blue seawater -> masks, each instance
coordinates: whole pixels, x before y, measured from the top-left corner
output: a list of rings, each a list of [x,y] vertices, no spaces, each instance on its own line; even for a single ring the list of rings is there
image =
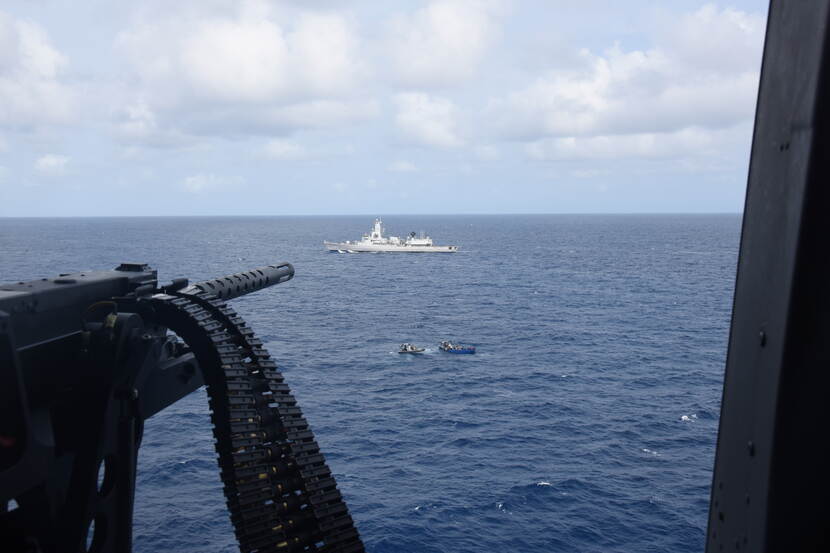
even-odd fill
[[[126,260],[151,263],[165,280],[185,276],[197,281],[285,259],[297,267],[292,281],[235,301],[235,306],[252,325],[277,360],[315,432],[370,552],[478,552],[482,551],[687,552],[702,551],[740,228],[740,216],[550,216],[395,216],[384,221],[396,235],[425,228],[440,243],[457,243],[462,250],[454,255],[331,254],[323,250],[323,239],[355,239],[370,226],[372,217],[0,219],[0,281],[52,276],[59,272],[110,268]],[[135,552],[236,551],[220,488],[204,390],[200,390],[148,421],[141,451],[135,511]],[[436,349],[442,339],[454,339],[477,346],[476,355],[448,355]],[[395,354],[397,344],[407,341],[430,348],[418,357]]]

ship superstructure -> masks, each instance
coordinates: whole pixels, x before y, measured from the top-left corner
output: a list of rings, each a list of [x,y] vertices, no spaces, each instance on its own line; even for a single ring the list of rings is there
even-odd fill
[[[414,231],[404,238],[393,236],[385,237],[383,224],[381,219],[377,217],[370,232],[363,235],[361,239],[356,241],[334,242],[324,241],[324,245],[328,250],[343,253],[393,252],[430,253],[450,253],[458,251],[458,246],[454,245],[441,246],[433,244],[433,240],[428,236],[422,234],[418,237]]]

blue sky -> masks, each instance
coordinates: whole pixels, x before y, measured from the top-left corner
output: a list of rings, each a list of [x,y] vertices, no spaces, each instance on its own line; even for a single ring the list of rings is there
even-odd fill
[[[408,213],[547,213],[736,212],[742,209],[767,6],[766,2],[602,1],[437,0],[429,2],[198,0],[129,2],[10,1],[0,6],[0,216],[375,214]]]

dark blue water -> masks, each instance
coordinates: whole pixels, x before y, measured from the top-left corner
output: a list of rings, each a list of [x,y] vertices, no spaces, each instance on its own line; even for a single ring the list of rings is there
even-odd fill
[[[286,259],[296,265],[295,280],[234,302],[281,365],[332,467],[370,552],[587,551],[702,551],[740,224],[739,216],[671,216],[537,216],[387,217],[386,226],[397,234],[426,228],[438,243],[458,243],[463,250],[455,255],[329,254],[322,249],[322,240],[358,238],[370,225],[371,217],[0,220],[0,281],[27,279],[76,270],[110,268],[125,260],[148,262],[167,280],[181,276],[203,279]],[[135,551],[235,551],[218,477],[204,391],[199,391],[148,421],[141,453],[135,515]],[[436,351],[437,341],[449,338],[477,345],[475,356],[453,356]],[[430,348],[421,358],[396,354],[396,346],[405,340]]]

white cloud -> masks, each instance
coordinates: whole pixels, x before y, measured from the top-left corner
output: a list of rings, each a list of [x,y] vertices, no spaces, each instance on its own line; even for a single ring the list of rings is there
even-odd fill
[[[397,127],[404,137],[414,142],[424,145],[442,148],[449,148],[461,146],[464,142],[458,135],[456,127],[456,107],[450,100],[421,93],[410,92],[396,95],[395,100],[398,107],[395,120]]]
[[[693,125],[712,127],[729,126],[752,116],[758,81],[757,68],[738,74],[717,74],[685,73],[679,70],[676,60],[658,50],[625,52],[614,46],[604,57],[585,54],[591,69],[579,74],[556,75],[538,81],[527,89],[511,95],[507,101],[507,113],[503,113],[503,128],[510,134],[521,136],[585,136],[610,133],[665,132]]]
[[[164,60],[171,60],[171,69],[181,71],[185,82],[196,95],[221,102],[261,102],[296,94],[304,96],[337,94],[350,90],[364,69],[356,57],[357,41],[346,19],[338,15],[306,13],[300,16],[292,30],[286,29],[276,21],[260,17],[218,18],[204,19],[191,29],[183,29],[184,35]],[[158,66],[152,63],[142,66],[152,77]],[[140,43],[145,44],[144,37],[137,37]],[[175,76],[162,70],[162,75]]]
[[[113,116],[116,134],[123,141],[129,143],[139,143],[143,145],[162,148],[173,147],[181,147],[189,145],[193,142],[193,137],[173,128],[164,128],[159,124],[157,115],[145,102],[139,101],[116,110]]]
[[[321,95],[328,95],[345,93],[354,89],[357,83],[366,78],[368,70],[360,56],[357,33],[345,17],[337,14],[309,14],[302,14],[295,30],[288,35],[288,43],[294,58],[295,67],[292,75],[298,75],[304,87],[303,92]]]
[[[348,18],[333,12],[321,13],[301,11],[296,17],[281,17],[282,12],[254,1],[231,6],[212,6],[194,11],[180,7],[162,21],[148,14],[118,36],[117,49],[127,60],[131,83],[123,88],[133,112],[122,113],[117,121],[121,136],[139,141],[152,137],[158,142],[193,135],[270,134],[298,129],[336,126],[375,116],[378,110],[373,100],[359,95],[368,67],[362,60],[358,36]]]
[[[409,161],[403,160],[396,160],[389,165],[388,168],[389,171],[398,172],[412,172],[417,171],[417,167]]]
[[[273,97],[287,94],[291,84],[288,73],[288,49],[282,29],[275,23],[267,20],[247,21],[215,19],[200,21],[194,29],[185,30],[181,42],[168,49],[167,54],[172,56],[171,69],[180,73],[180,82],[174,84],[187,86],[191,94],[220,102],[261,102]],[[155,77],[146,70],[154,71],[156,66],[138,66],[148,77]],[[178,76],[162,73],[169,78]]]
[[[256,209],[239,193],[282,164],[305,184],[296,191],[260,191],[280,196],[284,212],[358,212],[366,206],[358,200],[376,186],[375,200],[394,206],[399,182],[429,173],[433,187],[477,186],[492,193],[480,203],[481,210],[543,210],[552,178],[586,185],[557,191],[557,209],[590,209],[592,198],[577,195],[607,180],[619,196],[652,203],[654,182],[676,187],[684,181],[667,176],[684,170],[707,171],[738,191],[750,136],[764,23],[763,6],[755,14],[701,3],[659,3],[637,0],[634,6],[609,3],[601,11],[552,3],[503,0],[423,0],[401,3],[247,0],[150,0],[80,12],[65,2],[0,4],[0,151],[0,162],[8,171],[4,185],[21,214],[40,209],[33,201],[43,183],[83,182],[90,191],[119,185],[200,194],[190,211],[206,209],[218,198],[230,213]],[[151,212],[157,207],[138,199],[121,206],[99,205],[92,211]],[[724,207],[701,178],[701,206]],[[56,213],[89,213],[86,203],[49,206]],[[83,19],[77,33],[64,33],[66,21]],[[413,200],[432,210],[425,196],[409,190]],[[662,173],[649,183],[638,171]],[[505,190],[503,174],[516,175]],[[81,177],[94,168],[98,180]],[[139,176],[149,166],[156,176]]]
[[[582,50],[583,68],[548,73],[529,86],[490,104],[491,113],[498,121],[498,131],[502,136],[532,141],[550,137],[559,138],[543,147],[546,154],[581,156],[590,151],[607,158],[613,146],[632,155],[665,156],[668,146],[652,137],[670,136],[669,143],[678,148],[696,145],[709,130],[727,128],[752,119],[757,91],[764,24],[763,17],[729,9],[720,11],[709,5],[683,17],[665,33],[659,46],[646,50],[625,51],[616,44],[601,55]],[[529,151],[539,153],[536,145]],[[629,136],[629,140],[614,137]]]
[[[294,160],[306,157],[307,153],[305,149],[300,144],[286,140],[278,139],[274,139],[267,142],[262,149],[262,154],[266,157],[277,160]]]
[[[476,0],[437,0],[412,13],[398,16],[390,21],[388,30],[387,49],[393,72],[399,81],[407,87],[424,87],[453,85],[466,81],[474,75],[485,55],[488,47],[498,34],[495,16],[498,11],[498,5],[492,1]]]
[[[705,72],[716,71],[720,73],[735,72],[739,73],[758,68],[765,30],[765,18],[758,14],[751,14],[730,8],[719,10],[715,4],[706,4],[695,12],[684,14],[676,23],[666,22],[660,42],[671,57],[682,60],[683,66],[694,67]]]
[[[190,192],[198,194],[205,191],[223,188],[234,187],[244,183],[244,178],[240,176],[221,176],[213,174],[197,174],[185,178],[183,184],[184,188]]]
[[[70,123],[76,115],[74,91],[63,81],[62,76],[68,63],[67,58],[52,45],[46,32],[39,26],[32,22],[16,19],[0,10],[0,126],[21,130],[32,130],[43,126]]]
[[[637,133],[633,134],[546,138],[529,143],[526,147],[527,154],[533,159],[542,160],[569,160],[647,158],[657,159],[674,157],[681,153],[685,156],[717,156],[720,151],[739,137],[747,134],[743,124],[729,129],[711,130],[694,127],[676,131],[656,133]]]
[[[259,115],[263,118],[264,124],[279,128],[322,128],[345,125],[373,118],[377,116],[379,112],[378,104],[372,99],[363,99],[335,100],[315,100],[295,103],[287,106],[274,107],[262,110]]]
[[[38,158],[35,162],[34,167],[36,172],[45,176],[58,176],[63,175],[66,171],[66,167],[70,160],[71,159],[67,156],[52,154],[48,154]]]
[[[206,137],[217,137],[226,138],[238,136],[285,134],[301,129],[326,129],[354,124],[377,117],[379,109],[375,100],[348,99],[344,100],[315,100],[283,106],[232,104],[216,106],[210,109],[199,109],[191,114],[186,106],[177,112],[154,112],[147,104],[137,103],[116,111],[114,119],[116,133],[123,141],[156,147],[189,147]]]

